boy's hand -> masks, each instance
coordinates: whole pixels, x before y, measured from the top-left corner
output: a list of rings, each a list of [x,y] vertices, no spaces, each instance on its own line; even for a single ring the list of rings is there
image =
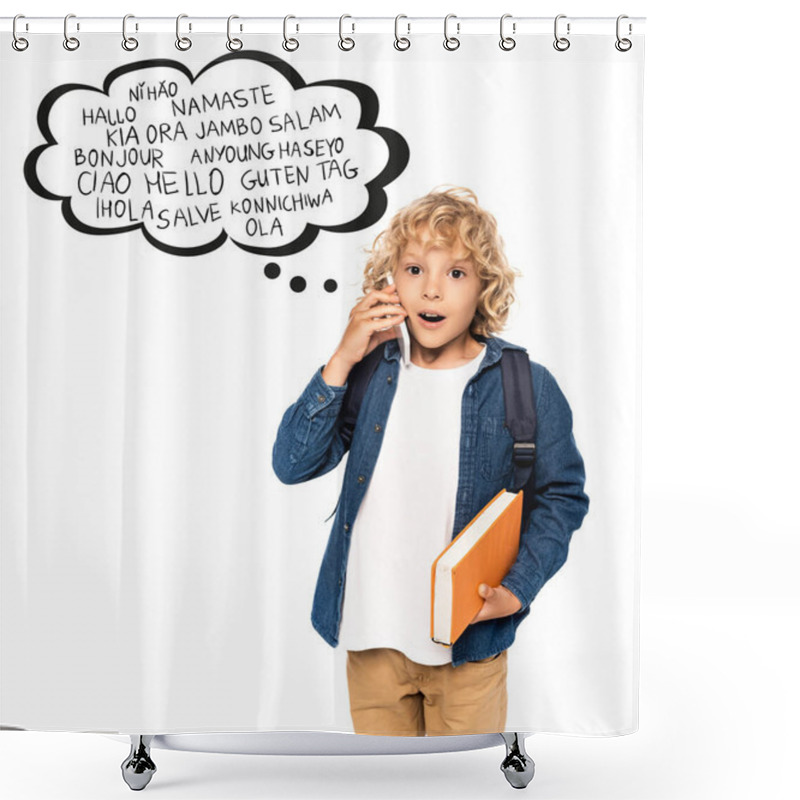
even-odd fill
[[[483,605],[470,624],[485,620],[508,616],[520,610],[522,605],[521,601],[509,590],[501,585],[493,588],[483,583],[478,588],[479,595],[485,599]]]
[[[404,323],[408,315],[399,300],[399,295],[395,285],[390,285],[381,290],[374,290],[365,296],[361,297],[350,312],[350,320],[334,355],[347,364],[348,370],[384,341],[397,338],[398,332],[395,327]]]

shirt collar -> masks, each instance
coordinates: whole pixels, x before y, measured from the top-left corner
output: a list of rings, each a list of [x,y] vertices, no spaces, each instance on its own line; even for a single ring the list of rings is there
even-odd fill
[[[493,336],[484,336],[480,334],[474,334],[475,338],[486,345],[486,351],[480,365],[476,375],[496,362],[500,360],[503,349],[525,350],[524,347],[512,343],[499,337]],[[399,347],[397,339],[391,339],[386,342],[383,354],[383,359],[387,361],[399,361],[400,356],[399,351]]]

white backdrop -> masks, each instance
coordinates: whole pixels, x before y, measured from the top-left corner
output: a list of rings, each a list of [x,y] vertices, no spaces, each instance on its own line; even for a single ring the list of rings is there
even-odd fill
[[[527,742],[538,766],[532,789],[539,797],[701,799],[723,791],[728,798],[794,798],[799,663],[795,639],[800,601],[793,573],[800,552],[797,522],[790,505],[797,483],[798,381],[790,367],[800,335],[794,307],[800,286],[795,235],[800,128],[793,102],[794,40],[800,19],[800,9],[775,0],[759,5],[706,2],[638,3],[635,7],[576,0],[568,8],[572,15],[646,14],[648,18],[645,120],[642,631],[641,723],[637,735],[607,740],[538,735]],[[459,798],[506,797],[509,790],[497,773],[500,749],[439,756],[289,759],[163,753],[159,777],[174,779],[161,787],[166,797],[258,797],[267,790],[286,798],[371,796]],[[105,798],[120,786],[117,765],[128,749],[97,736],[3,732],[0,750],[4,787],[18,798]],[[403,12],[445,15],[456,7],[438,0],[406,5]],[[177,14],[186,8],[167,1],[137,3],[136,13]],[[768,413],[761,382],[742,379],[743,370],[755,367],[771,377]],[[86,1],[80,8],[85,14],[128,13],[128,7]],[[461,0],[458,14],[489,14],[483,0]],[[42,0],[36,13],[65,14],[64,4]],[[329,14],[328,3],[304,0],[303,12]],[[346,11],[369,14],[367,0],[352,0]],[[562,7],[543,3],[534,13],[556,15]],[[746,455],[738,430],[750,425]],[[235,11],[245,13],[257,4],[241,2]],[[696,390],[687,394],[677,375]],[[754,534],[767,548],[753,547]]]
[[[525,38],[510,53],[499,50],[497,33],[465,36],[458,52],[445,52],[439,36],[419,37],[407,53],[394,50],[391,34],[361,34],[352,53],[338,50],[335,34],[304,38],[298,52],[287,55],[274,34],[227,56],[222,35],[198,37],[187,54],[176,51],[173,33],[141,35],[137,51],[125,53],[116,34],[84,34],[79,51],[66,52],[60,34],[34,38],[25,54],[2,48],[3,97],[17,109],[2,130],[3,208],[3,724],[32,729],[159,733],[237,730],[351,730],[342,648],[331,649],[312,630],[308,612],[344,466],[306,485],[284,487],[270,469],[272,443],[282,414],[336,347],[360,288],[366,247],[396,209],[441,183],[468,186],[497,218],[511,264],[522,271],[510,325],[501,334],[552,370],[573,407],[575,436],[586,462],[591,511],[575,538],[567,564],[538,597],[510,653],[508,729],[610,735],[636,729],[638,292],[643,36],[628,53],[617,52],[612,31],[578,37],[566,54],[555,51],[550,34]],[[219,163],[209,172],[193,154],[194,147],[307,139],[313,126],[311,94],[318,112],[337,103],[344,118],[331,130],[345,138],[339,168],[359,171],[359,180],[322,174],[323,155],[312,158],[309,184],[282,170],[270,187],[243,193],[236,180],[260,173],[261,164]],[[321,195],[328,190],[334,202],[294,213],[245,212],[248,197]],[[130,150],[144,158],[161,154],[174,183],[154,184],[155,166],[92,167],[88,153]],[[366,186],[385,169],[387,150],[402,168],[403,148],[366,125],[398,131],[410,153],[408,166],[387,188],[386,215],[377,189],[368,206]],[[296,96],[273,66],[245,53],[255,45],[293,65],[296,81],[322,85]],[[213,135],[221,120],[275,119],[286,127],[259,135]],[[240,108],[199,112],[185,102],[237,90]],[[377,120],[368,119],[370,95],[323,84],[334,79],[365,82],[378,98]],[[348,224],[366,208],[370,217],[349,234],[324,230],[305,240],[306,225]]]
[[[530,37],[508,53],[497,48],[497,35],[470,36],[454,54],[443,50],[439,36],[420,38],[408,53],[396,51],[388,34],[362,34],[354,51],[341,53],[335,35],[308,37],[294,55],[283,52],[275,35],[254,43],[292,65],[304,83],[322,85],[301,95],[256,55],[226,55],[223,35],[199,37],[185,55],[176,50],[172,33],[141,35],[139,49],[126,54],[117,35],[85,34],[79,51],[65,52],[60,34],[36,38],[25,54],[3,49],[3,96],[19,110],[3,129],[3,521],[4,575],[3,724],[25,728],[150,733],[239,730],[351,730],[342,648],[330,649],[308,621],[313,591],[344,466],[311,483],[284,487],[269,468],[278,423],[320,364],[329,360],[361,288],[364,250],[394,211],[439,184],[467,185],[497,218],[511,264],[523,271],[512,319],[502,338],[527,345],[531,358],[549,367],[571,402],[592,505],[565,567],[540,594],[510,653],[508,728],[608,736],[636,727],[637,260],[640,254],[640,140],[643,37],[625,54],[614,49],[614,32],[577,39],[570,53],[557,53],[549,35]],[[268,187],[243,193],[237,178],[261,174],[260,163],[200,165],[194,147],[308,139],[312,113],[337,104],[344,117],[332,130],[346,142],[337,163],[361,178],[327,177],[314,156],[307,185],[287,171]],[[302,239],[307,225],[340,226],[367,208],[367,185],[384,170],[388,151],[402,165],[403,147],[366,129],[367,123],[397,131],[407,142],[409,165],[387,188],[388,214],[373,196],[368,226]],[[272,194],[324,198],[318,211],[228,213],[231,204]],[[161,160],[173,183],[153,184],[156,164],[92,168],[89,153],[132,152]],[[200,112],[188,100],[241,90],[248,107]],[[254,117],[286,125],[263,135],[212,135],[224,119],[255,127]],[[365,81],[380,101],[377,121],[367,120],[369,97],[324,84],[328,80]]]

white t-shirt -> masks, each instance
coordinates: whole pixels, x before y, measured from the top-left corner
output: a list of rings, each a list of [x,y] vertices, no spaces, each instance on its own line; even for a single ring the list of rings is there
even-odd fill
[[[430,639],[431,590],[431,568],[434,560],[452,539],[459,472],[462,397],[466,384],[478,368],[485,352],[485,344],[478,356],[461,366],[448,369],[427,369],[411,363],[401,367],[376,466],[353,525],[346,577],[339,645],[350,651],[386,646],[398,650],[417,663],[432,665],[451,663],[451,648],[435,643]]]

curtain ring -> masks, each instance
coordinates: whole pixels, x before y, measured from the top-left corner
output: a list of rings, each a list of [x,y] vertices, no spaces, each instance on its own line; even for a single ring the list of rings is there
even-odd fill
[[[181,35],[180,28],[180,20],[189,16],[184,13],[178,15],[176,19],[176,40],[175,44],[176,48],[182,51],[188,50],[192,45],[192,40],[189,38]],[[191,24],[188,29],[191,31]]]
[[[618,51],[622,52],[626,52],[631,49],[632,43],[630,39],[620,37],[620,23],[622,19],[628,19],[628,15],[621,15],[617,18],[616,25],[616,39],[615,46]],[[629,22],[628,27],[628,33],[632,33],[632,28]]]
[[[19,52],[26,50],[29,45],[27,38],[19,37],[17,33],[17,20],[21,18],[25,18],[24,15],[18,14],[13,19],[12,32],[13,38],[12,43],[12,47]]]
[[[232,15],[228,17],[227,24],[227,39],[226,46],[229,51],[238,51],[242,49],[243,43],[241,39],[231,37],[231,23],[233,19],[239,19],[238,15]]]
[[[405,51],[412,45],[409,38],[399,36],[399,20],[402,18],[408,19],[406,15],[402,14],[397,16],[396,15],[394,28],[395,36],[394,47],[400,51]],[[410,34],[410,23],[407,23],[408,32],[406,33]]]
[[[444,20],[444,40],[443,45],[447,50],[452,51],[457,50],[460,45],[460,40],[456,37],[452,37],[448,36],[448,21],[452,18],[456,18],[456,14],[448,14]],[[456,33],[460,32],[460,23],[457,22]]]
[[[63,44],[64,48],[70,51],[76,50],[80,45],[80,41],[75,37],[68,35],[68,20],[71,18],[75,18],[75,14],[70,13],[65,16],[64,21],[64,40]]]
[[[513,16],[510,14],[503,14],[500,20],[500,38],[499,47],[505,51],[511,51],[516,45],[516,41],[511,37],[506,37],[504,34],[504,21]],[[515,32],[515,23],[513,23],[512,32]]]
[[[339,40],[338,45],[341,50],[345,51],[349,51],[353,49],[355,45],[355,41],[349,37],[343,37],[343,21],[346,17],[352,19],[351,15],[345,14],[339,18]],[[352,32],[355,32],[355,26],[352,22]]]
[[[135,16],[131,14],[127,14],[123,17],[122,28],[122,47],[127,51],[132,51],[138,48],[138,39],[128,36],[127,31],[127,20]]]
[[[287,38],[287,24],[289,19],[297,19],[292,15],[288,15],[284,17],[283,28],[283,39],[282,45],[284,50],[291,51],[295,51],[299,46],[299,41],[295,38]]]
[[[564,37],[559,37],[558,30],[558,23],[560,19],[567,19],[566,15],[560,14],[556,16],[554,23],[554,32],[555,40],[553,44],[555,49],[562,52],[570,48],[570,41]],[[566,28],[567,36],[570,32],[570,24],[568,21]]]

